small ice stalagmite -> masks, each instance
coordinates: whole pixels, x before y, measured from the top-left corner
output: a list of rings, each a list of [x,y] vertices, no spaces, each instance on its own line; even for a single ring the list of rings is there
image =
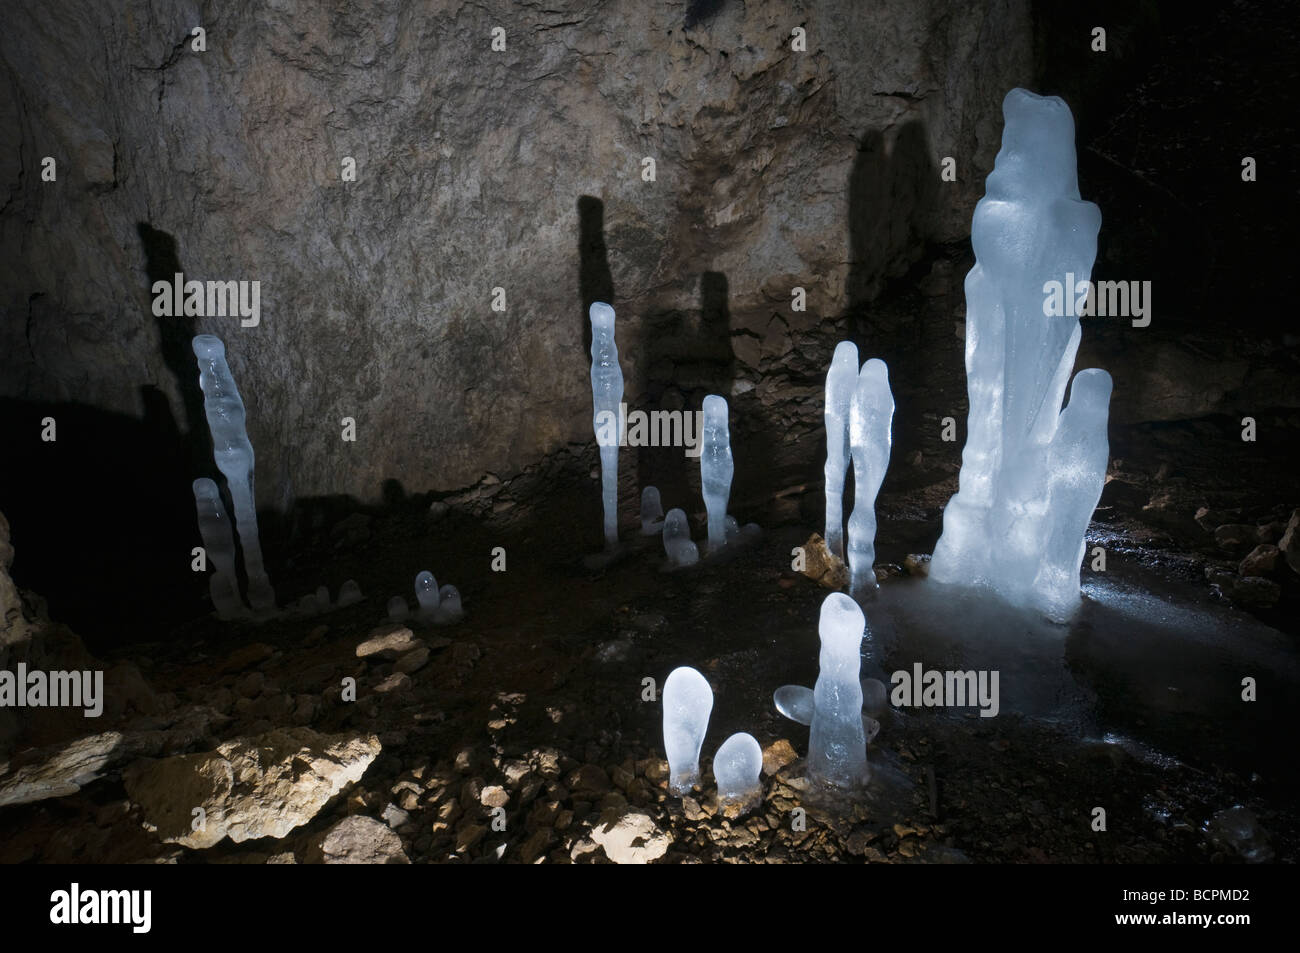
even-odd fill
[[[210,428],[216,465],[226,478],[234,511],[235,524],[239,535],[248,585],[248,600],[255,612],[268,613],[275,609],[275,596],[264,567],[258,534],[254,492],[254,450],[247,436],[245,407],[226,361],[224,343],[214,335],[198,335],[193,339],[192,348],[198,360],[205,413]]]
[[[866,738],[862,712],[862,691],[860,683],[860,646],[865,630],[865,620],[862,610],[853,599],[842,593],[831,593],[822,604],[819,623],[821,646],[818,677],[814,690],[814,710],[810,733],[807,776],[811,779],[836,788],[851,788],[867,781]]]
[[[689,526],[686,515],[680,508],[673,508],[666,516],[662,533],[665,551],[671,565],[675,567],[681,567],[693,565],[699,561],[698,547],[690,538]]]
[[[708,550],[711,555],[720,551],[726,544],[725,518],[734,470],[734,465],[730,445],[728,404],[722,396],[708,394],[702,403],[703,415],[701,430],[700,461],[701,486],[708,519]]]
[[[589,310],[592,332],[591,351],[592,361],[590,374],[593,394],[593,423],[600,454],[604,536],[607,549],[615,548],[618,539],[617,489],[618,485],[618,457],[621,426],[619,418],[624,386],[615,338],[615,313],[611,305],[594,301]]]
[[[399,595],[395,595],[387,603],[387,613],[388,617],[391,621],[398,622],[406,620],[409,616],[409,606],[405,598]]]
[[[653,486],[647,486],[642,490],[641,505],[641,531],[644,536],[658,535],[663,530],[663,523],[664,513],[658,489]]]
[[[455,622],[464,616],[459,590],[454,585],[446,584],[439,588],[439,603],[436,613],[437,620],[443,622]]]
[[[1087,547],[1086,531],[1104,485],[1109,455],[1107,435],[1108,405],[1112,387],[1110,375],[1101,369],[1085,369],[1076,374],[1071,386],[1069,403],[1061,413],[1057,432],[1049,446],[1048,469],[1048,508],[1052,516],[1048,538],[1044,542],[1044,553],[1033,586],[1041,608],[1056,622],[1067,622],[1080,601],[1080,569]]]
[[[199,529],[207,557],[212,563],[214,571],[209,580],[210,595],[219,618],[227,620],[245,615],[247,611],[239,594],[236,570],[236,555],[230,521],[222,504],[217,485],[210,478],[199,478],[192,483],[196,506]]]
[[[331,608],[331,604],[328,587],[324,585],[320,585],[315,592],[315,600],[317,605],[318,611],[325,612]]]
[[[425,570],[416,575],[414,586],[417,600],[419,607],[419,613],[422,618],[432,618],[439,608],[440,596],[438,585],[433,575],[430,571]]]
[[[355,580],[350,579],[345,581],[340,589],[338,599],[338,605],[340,608],[352,605],[361,601],[363,598],[361,591]]]
[[[664,682],[662,694],[663,708],[663,726],[665,753],[669,766],[669,788],[672,793],[681,796],[688,794],[699,781],[699,757],[713,703],[713,693],[706,679],[694,668],[684,666],[674,670]]]
[[[849,421],[851,404],[858,384],[859,365],[857,348],[852,342],[844,341],[837,345],[826,377],[824,415],[827,446],[827,456],[824,469],[826,518],[825,525],[825,540],[828,551],[840,559],[844,559],[843,520],[842,498],[850,455]]]
[[[875,501],[889,463],[894,404],[885,363],[878,359],[870,359],[861,368],[851,403],[849,431],[855,478],[854,507],[849,519],[848,552],[852,594],[859,596],[876,591],[877,583],[874,572],[874,541],[877,527]]]
[[[734,806],[743,810],[755,804],[761,796],[760,776],[762,768],[762,749],[756,739],[748,733],[738,732],[727,738],[719,748],[713,760],[713,771],[718,787],[718,799],[723,806]]]

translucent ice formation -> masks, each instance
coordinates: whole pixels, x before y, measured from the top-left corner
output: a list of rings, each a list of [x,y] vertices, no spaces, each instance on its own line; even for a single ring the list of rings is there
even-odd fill
[[[815,695],[812,689],[796,685],[786,685],[777,689],[773,697],[774,703],[778,712],[797,723],[807,726],[812,724],[815,707]],[[866,742],[870,743],[878,732],[880,724],[869,715],[882,709],[872,709],[872,703],[867,696],[868,686],[872,684],[884,686],[875,679],[862,680],[864,699],[863,723]]]
[[[248,585],[248,602],[256,612],[267,613],[275,609],[275,596],[264,568],[258,535],[253,483],[255,457],[245,429],[245,408],[226,361],[224,344],[214,335],[199,335],[192,340],[192,347],[199,364],[201,389],[204,395],[204,407],[212,438],[216,465],[226,478],[234,511],[235,524],[239,535]]]
[[[331,607],[331,603],[327,586],[322,585],[317,588],[315,595],[315,600],[319,611],[328,611]]]
[[[874,540],[876,532],[875,500],[888,466],[891,446],[891,430],[894,405],[885,362],[872,358],[864,364],[858,376],[850,411],[850,443],[855,475],[854,508],[849,520],[848,539],[848,560],[851,575],[850,592],[858,596],[878,588],[874,572]]]
[[[713,770],[718,786],[718,798],[722,805],[732,805],[743,808],[753,804],[761,797],[761,785],[759,780],[762,767],[762,750],[756,739],[748,733],[738,732],[726,739],[716,753],[713,764]]]
[[[977,262],[966,278],[967,322],[965,358],[969,399],[968,430],[957,494],[949,501],[928,575],[932,581],[989,587],[1013,604],[1037,607],[1054,615],[1066,614],[1078,600],[1078,575],[1084,531],[1104,481],[1109,378],[1103,371],[1081,371],[1068,409],[1060,410],[1081,335],[1077,316],[1047,316],[1044,291],[1049,282],[1087,281],[1095,256],[1101,214],[1094,204],[1079,200],[1072,113],[1062,100],[1014,89],[1005,97],[1003,143],[973,218],[972,239]]]
[[[395,595],[388,602],[386,611],[389,619],[396,622],[404,621],[409,615],[409,606],[405,599],[399,595]]]
[[[664,513],[658,489],[653,486],[647,486],[642,490],[641,505],[641,518],[642,534],[646,536],[658,535],[662,531]]]
[[[679,508],[671,509],[665,519],[662,534],[666,555],[673,568],[693,565],[699,561],[699,553],[696,544],[691,541],[688,521],[685,512]]]
[[[436,620],[442,622],[455,622],[464,616],[459,590],[453,585],[447,584],[440,587],[439,592],[439,603],[435,615]]]
[[[233,619],[247,613],[239,593],[236,570],[236,556],[231,525],[220,497],[217,485],[210,478],[200,478],[193,482],[192,487],[196,505],[199,528],[207,558],[211,561],[214,570],[209,579],[210,596],[219,618],[224,620]]]
[[[699,756],[713,703],[713,695],[707,680],[696,670],[690,667],[679,667],[670,673],[663,686],[662,698],[664,707],[663,722],[665,753],[669,766],[669,788],[672,793],[681,796],[688,794],[699,781]]]
[[[615,313],[611,305],[594,301],[589,310],[592,332],[591,352],[592,362],[590,373],[593,393],[593,424],[599,445],[605,542],[608,550],[617,545],[617,503],[619,432],[619,412],[624,386],[615,338]]]
[[[730,446],[728,404],[722,396],[710,395],[703,400],[700,465],[702,491],[708,518],[708,548],[710,555],[719,552],[726,544],[725,522],[727,505],[734,471],[734,465]]]
[[[859,680],[860,646],[865,630],[865,619],[861,610],[853,599],[842,593],[832,593],[823,601],[819,624],[821,648],[819,658],[819,675],[814,688],[814,709],[809,741],[808,774],[810,779],[839,788],[853,787],[867,781],[866,738],[862,714],[862,692]]]
[[[362,601],[363,597],[358,584],[354,580],[350,579],[345,581],[340,589],[338,599],[338,606],[342,608],[356,603]]]
[[[1085,369],[1076,375],[1071,385],[1069,403],[1061,413],[1057,432],[1049,447],[1048,468],[1048,488],[1049,533],[1033,586],[1041,608],[1055,621],[1067,621],[1079,602],[1080,570],[1087,546],[1086,531],[1104,485],[1108,459],[1107,420],[1112,383],[1109,374],[1100,369]]]
[[[828,550],[840,559],[844,558],[842,498],[850,454],[849,426],[850,408],[857,387],[859,370],[857,348],[852,342],[844,341],[837,344],[826,379],[824,415],[827,446],[827,456],[824,470],[826,519],[825,524],[825,540]]]
[[[785,685],[777,689],[773,696],[774,704],[778,712],[797,723],[807,726],[811,725],[815,706],[813,689],[798,685]]]
[[[439,588],[432,573],[426,570],[417,574],[414,585],[420,616],[427,619],[433,617],[439,608],[440,600]]]

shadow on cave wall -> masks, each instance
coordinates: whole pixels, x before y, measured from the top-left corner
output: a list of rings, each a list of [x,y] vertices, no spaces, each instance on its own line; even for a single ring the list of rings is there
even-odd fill
[[[880,130],[869,130],[860,139],[847,188],[850,261],[846,287],[850,339],[858,346],[860,363],[874,357],[886,361],[895,402],[891,462],[881,492],[922,477],[902,464],[918,450],[935,457],[960,452],[963,434],[955,444],[940,444],[937,420],[954,415],[964,431],[965,396],[962,342],[953,335],[952,294],[925,295],[918,291],[937,260],[950,252],[934,248],[934,222],[941,203],[947,200],[923,123],[911,120],[900,126],[890,141]],[[953,274],[942,292],[961,291],[960,276]],[[846,490],[845,513],[850,511]]]

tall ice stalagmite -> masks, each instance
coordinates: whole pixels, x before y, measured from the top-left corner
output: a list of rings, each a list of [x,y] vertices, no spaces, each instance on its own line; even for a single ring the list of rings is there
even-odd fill
[[[1097,205],[1079,199],[1073,118],[1063,100],[1014,89],[1005,97],[1003,143],[973,218],[972,240],[977,262],[966,278],[966,363],[969,399],[968,430],[957,493],[948,504],[930,570],[931,581],[987,587],[1014,604],[1034,607],[1062,620],[1078,602],[1079,565],[1087,523],[1100,493],[1106,471],[1109,376],[1102,370],[1083,370],[1075,380],[1070,408],[1060,410],[1081,336],[1078,317],[1051,315],[1045,304],[1050,282],[1087,281],[1094,261],[1101,218]]]

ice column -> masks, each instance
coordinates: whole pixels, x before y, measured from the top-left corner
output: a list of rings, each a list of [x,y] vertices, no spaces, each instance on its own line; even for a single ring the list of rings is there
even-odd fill
[[[708,548],[710,555],[719,552],[726,544],[725,520],[726,511],[734,470],[734,466],[730,445],[727,401],[719,395],[708,395],[703,402],[700,465],[702,491],[708,519]]]
[[[826,379],[824,415],[827,447],[827,455],[824,470],[825,494],[825,540],[828,550],[840,559],[844,558],[842,498],[850,453],[849,424],[851,403],[858,383],[858,350],[852,342],[844,341],[836,346]]]
[[[592,331],[591,354],[591,379],[593,395],[593,423],[600,453],[605,546],[611,550],[617,543],[617,523],[618,451],[621,434],[620,411],[624,387],[615,338],[615,311],[609,304],[594,301],[589,310]]]
[[[929,572],[933,581],[990,587],[1012,603],[1059,611],[1065,576],[1077,591],[1078,566],[1065,565],[1079,554],[1084,531],[1103,482],[1109,381],[1102,372],[1083,372],[1070,409],[1060,410],[1082,332],[1072,307],[1062,316],[1047,306],[1052,281],[1073,301],[1077,284],[1090,278],[1101,215],[1094,204],[1079,200],[1072,113],[1062,100],[1013,89],[1005,98],[1003,143],[974,214],[971,236],[977,262],[966,278],[967,323],[965,359],[970,409],[958,493],[949,501]],[[1083,465],[1080,473],[1055,473],[1055,468]]]
[[[216,466],[226,478],[234,510],[234,519],[239,536],[248,583],[248,600],[256,612],[271,612],[275,607],[275,596],[264,568],[258,535],[253,485],[254,453],[245,429],[245,408],[225,358],[225,349],[221,340],[214,335],[200,335],[193,338],[192,347],[198,360],[205,412],[212,436]]]
[[[199,529],[207,557],[212,563],[214,571],[209,580],[210,596],[220,619],[233,619],[245,614],[246,610],[238,590],[235,549],[230,522],[220,499],[218,487],[210,478],[199,478],[192,483],[196,506]]]
[[[714,758],[713,770],[718,786],[718,799],[724,805],[734,805],[743,809],[757,801],[761,794],[760,774],[762,767],[762,750],[756,739],[748,733],[738,732],[727,738],[719,748]]]
[[[690,667],[680,667],[671,672],[663,686],[663,725],[665,752],[669,764],[670,792],[680,796],[688,794],[699,780],[699,756],[713,703],[713,695],[706,679],[696,670]]]
[[[819,624],[821,648],[819,658],[819,673],[814,690],[814,708],[810,733],[808,764],[808,778],[837,787],[852,787],[867,780],[866,737],[862,714],[862,691],[859,679],[860,663],[860,644],[865,631],[865,617],[856,602],[844,593],[832,593],[823,601]]]
[[[874,572],[874,539],[876,532],[875,500],[888,466],[891,447],[891,430],[894,405],[885,362],[872,358],[864,364],[857,378],[850,411],[850,442],[855,475],[854,508],[849,520],[848,549],[852,593],[859,596],[878,588]]]

